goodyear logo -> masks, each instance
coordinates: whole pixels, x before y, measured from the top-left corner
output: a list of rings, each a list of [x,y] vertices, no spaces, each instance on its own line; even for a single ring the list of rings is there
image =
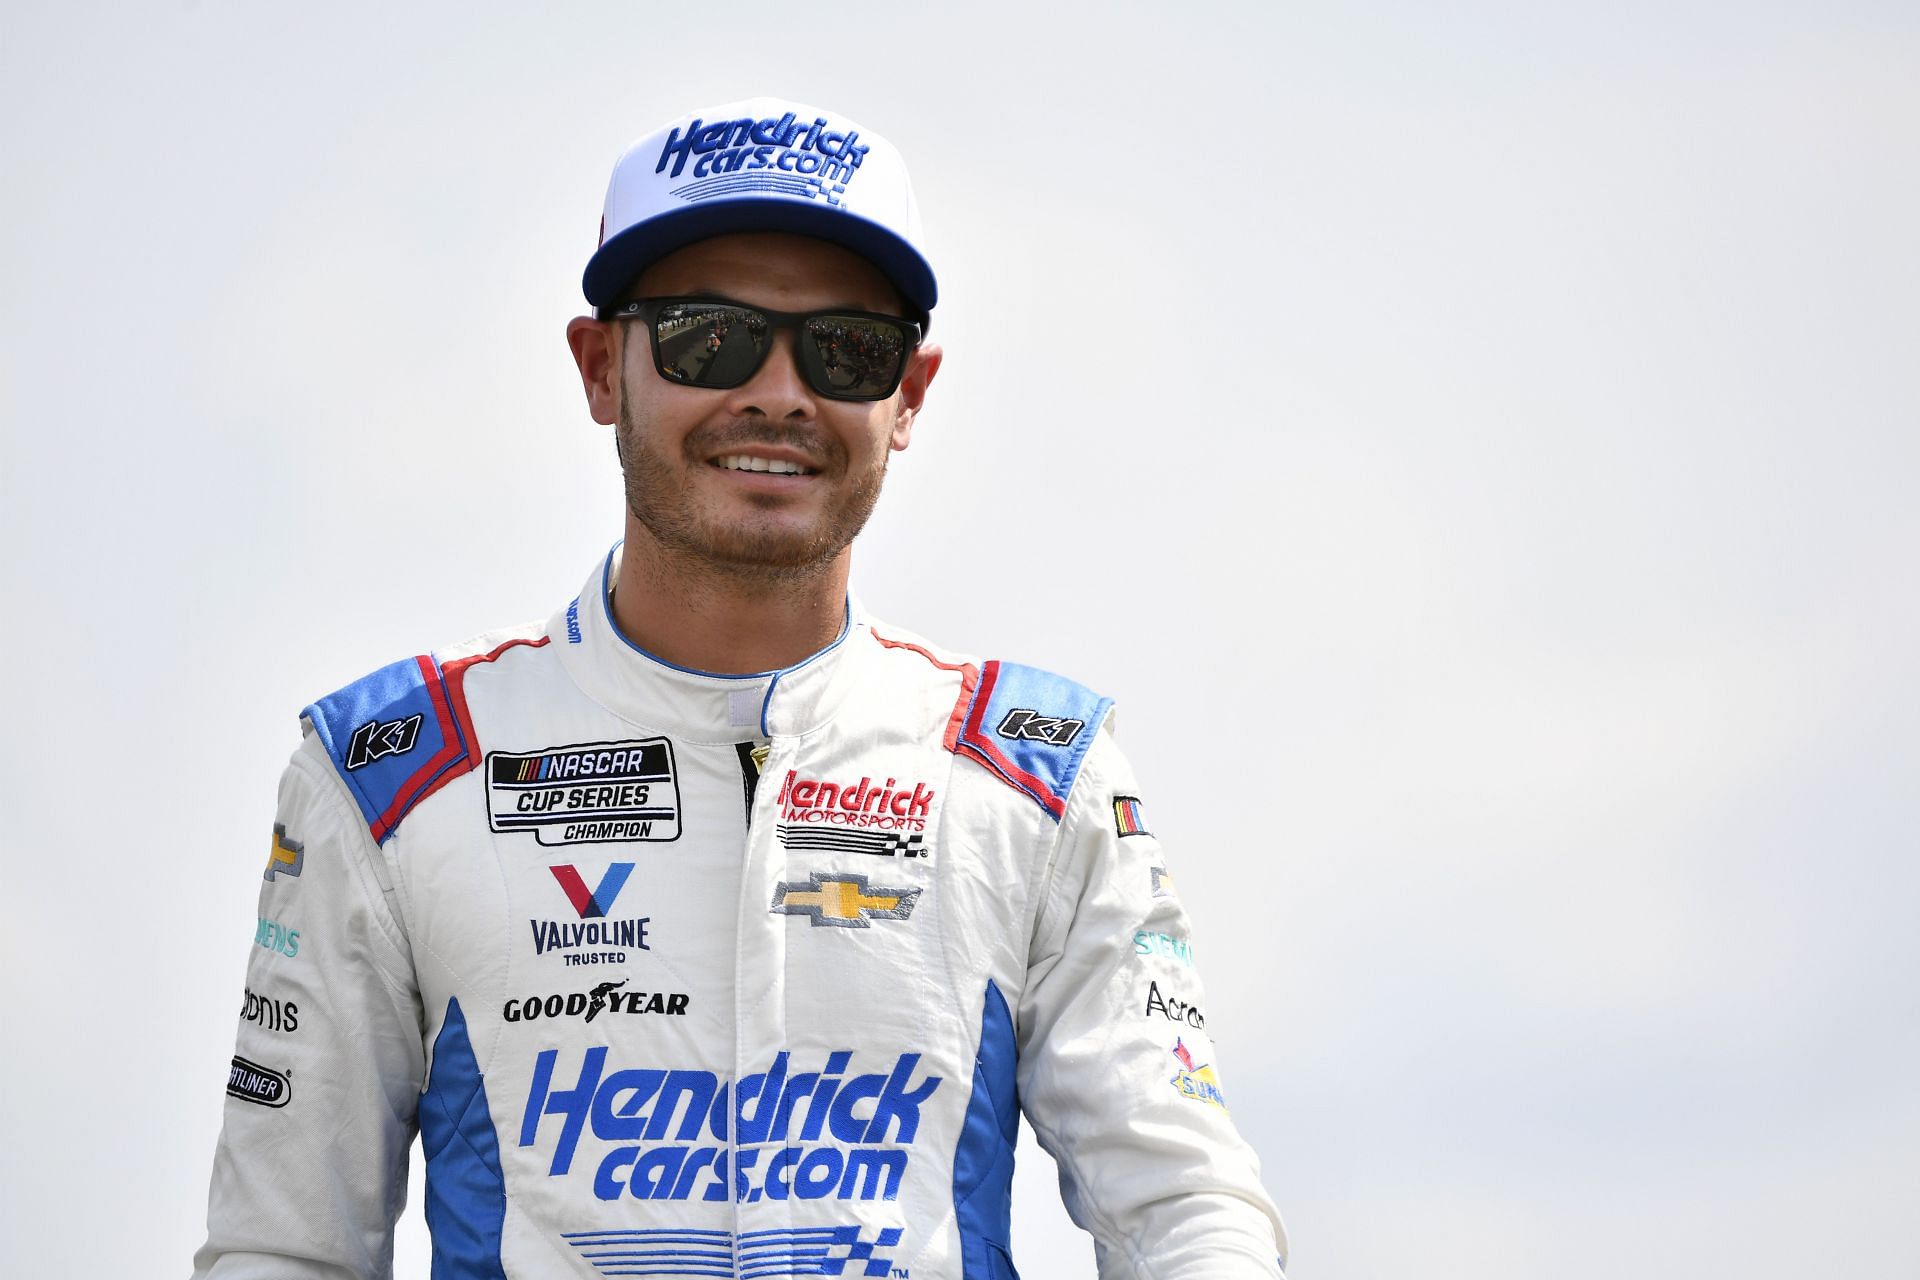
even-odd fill
[[[273,835],[269,859],[263,878],[270,883],[279,875],[298,877],[303,869],[304,859],[304,843],[288,838],[284,824],[275,823],[273,829]]]
[[[815,872],[805,882],[782,882],[776,885],[770,911],[774,913],[809,916],[812,927],[870,928],[873,919],[906,920],[923,890],[871,884],[865,875]]]
[[[553,1140],[549,1177],[569,1176],[586,1135],[605,1145],[591,1183],[597,1199],[683,1200],[896,1200],[918,1130],[921,1109],[944,1081],[922,1070],[919,1053],[901,1054],[884,1070],[849,1075],[855,1054],[850,1050],[829,1052],[822,1066],[791,1072],[791,1054],[780,1051],[769,1068],[732,1083],[706,1070],[641,1067],[608,1070],[608,1047],[587,1048],[571,1086],[556,1081],[560,1050],[544,1050],[536,1060],[519,1136],[522,1148]]]

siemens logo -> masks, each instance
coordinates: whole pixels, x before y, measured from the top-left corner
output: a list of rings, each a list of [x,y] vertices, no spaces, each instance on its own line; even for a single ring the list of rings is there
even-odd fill
[[[1170,957],[1190,967],[1194,963],[1192,947],[1189,941],[1169,934],[1142,930],[1134,932],[1133,943],[1136,954],[1144,956],[1159,955]]]
[[[645,1068],[606,1071],[607,1047],[587,1049],[572,1087],[554,1088],[558,1049],[539,1054],[523,1116],[519,1146],[534,1146],[547,1116],[561,1117],[548,1176],[569,1175],[584,1133],[613,1146],[600,1158],[592,1184],[597,1198],[667,1200],[746,1201],[799,1199],[890,1200],[897,1198],[919,1125],[920,1108],[940,1087],[943,1078],[919,1073],[920,1054],[901,1054],[887,1071],[848,1075],[852,1051],[830,1052],[822,1070],[790,1073],[790,1054],[781,1051],[768,1071],[751,1074],[735,1085],[704,1070]]]

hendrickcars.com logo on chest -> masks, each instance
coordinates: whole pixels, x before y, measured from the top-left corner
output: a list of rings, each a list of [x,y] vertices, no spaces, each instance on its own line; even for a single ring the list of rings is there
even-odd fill
[[[831,1051],[817,1068],[797,1071],[791,1054],[781,1051],[767,1070],[750,1074],[736,1084],[708,1071],[647,1067],[608,1069],[608,1047],[587,1048],[577,1068],[561,1072],[559,1049],[538,1054],[520,1129],[519,1146],[554,1142],[548,1176],[571,1176],[584,1134],[606,1145],[592,1174],[593,1193],[600,1199],[701,1200],[896,1200],[920,1123],[920,1110],[944,1080],[921,1070],[919,1053],[900,1054],[885,1070],[853,1073],[854,1051]]]

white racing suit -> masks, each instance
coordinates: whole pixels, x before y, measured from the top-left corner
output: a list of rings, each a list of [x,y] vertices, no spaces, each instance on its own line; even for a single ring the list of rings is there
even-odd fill
[[[1101,1278],[1277,1278],[1285,1240],[1251,1152],[1229,1122],[1183,908],[1109,725],[1110,701],[1034,668],[952,657],[851,607],[840,639],[795,668],[724,677],[677,669],[639,650],[615,628],[606,604],[619,549],[552,621],[392,665],[314,704],[280,789],[197,1277],[386,1277],[415,1128],[425,1146],[434,1279],[810,1275],[1011,1280],[1008,1215],[1018,1108],[1058,1162],[1068,1212],[1094,1236]]]

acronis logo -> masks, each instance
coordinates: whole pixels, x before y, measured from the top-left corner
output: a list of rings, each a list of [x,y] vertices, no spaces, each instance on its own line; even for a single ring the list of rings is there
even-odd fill
[[[944,1081],[921,1070],[919,1053],[902,1054],[885,1070],[850,1075],[853,1051],[832,1051],[818,1070],[792,1071],[791,1054],[781,1051],[767,1070],[750,1074],[735,1085],[706,1070],[651,1068],[607,1069],[607,1046],[586,1049],[571,1087],[555,1087],[559,1050],[544,1050],[536,1060],[518,1144],[533,1147],[545,1134],[555,1138],[548,1176],[569,1176],[585,1133],[607,1145],[593,1176],[596,1197],[671,1200],[896,1200],[918,1130],[921,1108]]]
[[[656,173],[667,171],[669,178],[678,178],[692,159],[694,178],[743,170],[773,170],[818,177],[822,182],[849,183],[870,148],[858,142],[858,130],[838,131],[828,128],[829,120],[819,116],[808,125],[800,124],[791,111],[778,118],[728,120],[708,123],[696,118],[683,130],[672,128],[656,166]]]

